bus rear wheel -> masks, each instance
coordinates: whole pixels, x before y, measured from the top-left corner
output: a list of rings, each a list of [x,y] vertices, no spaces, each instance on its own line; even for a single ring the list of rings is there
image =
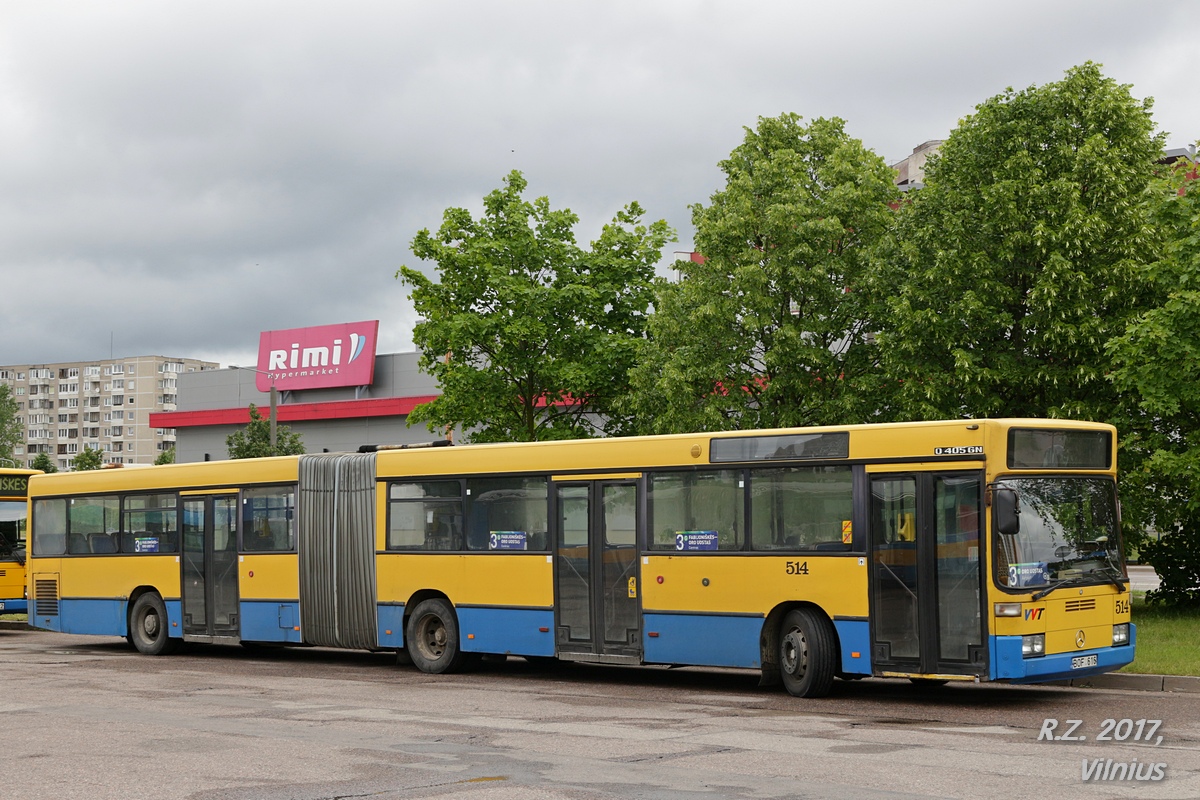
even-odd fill
[[[129,624],[129,640],[140,653],[148,655],[162,655],[175,651],[178,641],[170,639],[168,617],[164,603],[158,593],[150,592],[138,597],[131,610]]]
[[[813,698],[826,696],[830,691],[837,668],[835,637],[829,622],[820,614],[809,608],[791,610],[784,618],[780,632],[780,673],[785,687],[794,697]]]
[[[407,651],[414,665],[424,673],[441,674],[457,671],[463,663],[465,654],[459,649],[459,633],[456,615],[448,602],[438,597],[420,602],[410,617],[406,634]]]

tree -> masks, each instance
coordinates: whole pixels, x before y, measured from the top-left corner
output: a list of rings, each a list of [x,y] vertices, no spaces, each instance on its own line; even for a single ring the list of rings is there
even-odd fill
[[[249,409],[250,420],[245,429],[236,431],[227,437],[226,442],[230,459],[252,458],[283,455],[299,455],[305,452],[301,436],[286,426],[276,424],[276,447],[272,449],[270,441],[270,420],[262,416],[254,404],[250,404]]]
[[[163,465],[175,463],[176,457],[176,447],[170,447],[161,452],[154,462],[155,465]]]
[[[18,406],[12,395],[12,390],[9,385],[0,383],[0,463],[13,460],[15,447],[23,442],[23,427],[20,420]]]
[[[54,473],[58,472],[58,468],[48,454],[44,453],[38,453],[30,463],[30,468],[40,470],[45,473]]]
[[[641,397],[641,417],[648,431],[661,432],[864,422],[875,412],[869,385],[874,379],[874,352],[865,335],[870,329],[872,299],[864,284],[872,263],[872,250],[891,224],[891,205],[899,198],[892,171],[880,157],[846,134],[842,119],[816,119],[806,126],[795,113],[761,119],[720,166],[726,177],[725,187],[712,196],[709,205],[692,207],[696,247],[704,260],[678,263],[679,282],[659,281],[655,313],[650,324],[651,338],[632,380]]]
[[[439,231],[420,230],[411,244],[414,255],[437,263],[438,283],[405,265],[395,275],[412,289],[411,298],[422,319],[415,327],[414,340],[421,351],[420,367],[439,381],[442,395],[410,413],[409,423],[424,422],[433,432],[460,425],[471,441],[526,441],[583,437],[618,426],[626,413],[620,404],[653,296],[651,282],[663,246],[674,237],[664,220],[642,225],[643,210],[635,201],[621,210],[586,251],[576,244],[573,229],[579,218],[568,209],[554,210],[544,196],[530,202],[521,196],[528,184],[518,170],[505,177],[503,186],[484,197],[484,214],[476,221],[466,209],[447,208]]]
[[[1196,161],[1186,160],[1176,164],[1161,183],[1155,225],[1168,234],[1164,254],[1147,272],[1159,287],[1163,300],[1132,321],[1123,335],[1109,343],[1108,351],[1116,366],[1112,375],[1115,385],[1137,397],[1137,407],[1124,426],[1125,437],[1124,454],[1128,456],[1122,488],[1126,508],[1134,510],[1137,522],[1159,533],[1163,538],[1144,544],[1140,552],[1156,567],[1163,586],[1147,597],[1176,605],[1200,605],[1200,396],[1194,376],[1200,365],[1200,186]]]
[[[1122,398],[1107,377],[1112,363],[1104,348],[1156,295],[1144,268],[1158,253],[1159,237],[1150,220],[1151,183],[1163,136],[1154,132],[1150,100],[1139,101],[1090,62],[1067,71],[1063,81],[994,96],[965,118],[926,167],[926,187],[912,193],[899,210],[896,235],[880,292],[889,299],[888,313],[880,317],[879,339],[884,370],[898,408],[893,414],[902,417],[1011,416],[1117,419]]]
[[[96,470],[100,469],[103,465],[103,453],[99,450],[91,448],[84,448],[71,459],[72,469],[77,471]]]

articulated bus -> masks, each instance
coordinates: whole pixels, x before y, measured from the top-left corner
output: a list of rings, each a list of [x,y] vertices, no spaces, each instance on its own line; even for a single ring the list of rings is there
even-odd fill
[[[763,686],[781,683],[796,697],[822,697],[839,678],[892,677],[922,682],[975,681],[1039,682],[1094,675],[1132,662],[1136,643],[1121,545],[1115,472],[1116,434],[1112,426],[1056,420],[962,420],[516,444],[363,447],[357,452],[42,475],[31,478],[30,624],[53,631],[124,636],[143,654],[165,654],[184,642],[255,642],[398,651],[425,673],[451,673],[489,654],[614,664],[690,665],[760,670]]]
[[[27,612],[25,560],[26,553],[27,490],[29,477],[40,472],[36,470],[0,468],[0,613],[23,613]]]

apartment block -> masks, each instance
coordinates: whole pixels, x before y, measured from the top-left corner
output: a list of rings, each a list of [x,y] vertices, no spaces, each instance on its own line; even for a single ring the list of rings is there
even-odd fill
[[[46,453],[62,471],[71,469],[71,460],[83,449],[102,450],[105,463],[153,463],[161,453],[175,445],[176,430],[151,427],[149,414],[176,410],[179,375],[218,368],[218,363],[162,356],[138,356],[96,361],[0,366],[0,382],[9,385],[25,434],[25,443],[14,448],[14,458],[26,466],[39,454]]]

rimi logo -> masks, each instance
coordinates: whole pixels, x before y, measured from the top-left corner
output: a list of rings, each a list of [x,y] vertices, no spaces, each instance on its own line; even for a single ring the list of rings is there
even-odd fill
[[[309,346],[301,347],[300,343],[293,343],[289,349],[273,349],[269,351],[267,371],[276,371],[302,369],[316,367],[337,366],[342,364],[343,340],[335,337],[332,341],[332,348],[327,346]],[[362,354],[367,338],[357,333],[350,333],[347,364],[353,362]]]

